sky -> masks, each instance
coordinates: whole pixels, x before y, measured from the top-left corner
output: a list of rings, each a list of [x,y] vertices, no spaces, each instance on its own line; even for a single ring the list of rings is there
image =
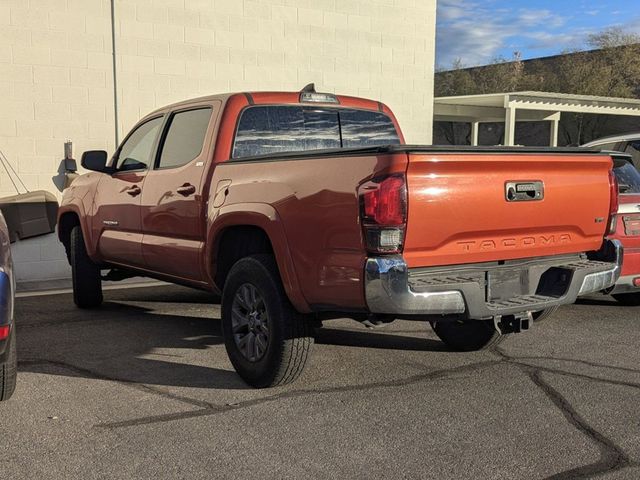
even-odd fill
[[[568,49],[587,48],[585,41],[589,34],[599,32],[609,27],[618,26],[630,32],[640,33],[640,0],[607,0],[601,1],[563,0],[437,0],[437,25],[436,62],[439,67],[449,68],[456,59],[460,59],[465,66],[473,66],[487,64],[497,57],[511,58],[516,50],[526,59],[557,54]]]

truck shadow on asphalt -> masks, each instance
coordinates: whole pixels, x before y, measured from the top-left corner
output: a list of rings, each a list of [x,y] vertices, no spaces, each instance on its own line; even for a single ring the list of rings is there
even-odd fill
[[[219,320],[215,319],[180,315],[164,314],[143,307],[107,302],[100,308],[89,312],[75,310],[72,306],[56,313],[56,318],[39,321],[27,321],[28,317],[18,308],[16,324],[18,336],[19,371],[100,379],[126,383],[221,389],[243,389],[247,387],[236,375],[230,365],[219,368],[207,366],[208,356],[196,352],[223,345]]]
[[[316,330],[316,343],[322,345],[329,345],[378,349],[407,350],[405,351],[443,352],[450,351],[443,343],[439,341],[416,336],[399,335],[397,331],[386,333],[379,333],[375,331],[357,331],[325,327]],[[409,332],[414,334],[420,332]]]
[[[578,298],[575,305],[605,306],[620,308],[625,308],[625,306],[619,303],[615,300],[610,297],[598,296],[599,297],[594,297]]]
[[[217,306],[217,298],[207,294],[185,290],[169,291],[131,291],[107,295],[112,298],[97,309],[88,311],[76,309],[68,295],[47,297],[45,310],[41,298],[35,297],[20,299],[16,311],[19,357],[19,371],[98,379],[130,384],[217,389],[244,389],[248,388],[232,369],[225,352]],[[414,351],[445,351],[443,344],[412,332],[356,331],[360,327],[354,322],[354,330],[329,327],[332,323],[327,321],[327,327],[316,330],[316,344],[376,349],[390,349]],[[191,304],[184,312],[168,307],[167,311],[157,303]],[[153,308],[121,302],[147,302],[155,304]]]

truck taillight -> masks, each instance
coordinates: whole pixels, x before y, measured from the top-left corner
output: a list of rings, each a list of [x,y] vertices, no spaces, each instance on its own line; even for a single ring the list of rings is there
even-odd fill
[[[608,234],[614,234],[616,230],[616,224],[617,214],[619,206],[619,190],[618,181],[612,169],[609,172],[610,200],[610,203],[608,225]]]
[[[360,214],[363,227],[366,246],[369,251],[376,253],[399,253],[403,247],[406,223],[407,209],[407,193],[406,180],[404,174],[394,174],[374,179],[363,184],[358,189],[358,194],[360,201]]]

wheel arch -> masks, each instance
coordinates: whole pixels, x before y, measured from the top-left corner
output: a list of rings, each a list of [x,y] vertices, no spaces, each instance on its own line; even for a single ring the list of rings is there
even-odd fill
[[[261,253],[272,253],[275,258],[283,285],[289,299],[298,312],[307,313],[311,311],[302,293],[290,252],[284,229],[276,210],[271,205],[255,203],[256,204],[235,204],[221,209],[208,231],[205,264],[209,280],[218,290],[222,291],[226,277],[233,263],[244,256]]]
[[[94,262],[99,263],[96,249],[92,241],[92,234],[87,223],[87,219],[82,208],[75,204],[62,206],[58,212],[57,233],[59,239],[63,244],[68,256],[69,250],[71,230],[77,225],[81,227],[84,241],[87,253]]]
[[[74,210],[67,210],[60,214],[59,215],[57,228],[58,228],[57,234],[60,241],[63,245],[68,259],[70,262],[70,253],[71,231],[76,226],[82,226],[79,214]],[[87,238],[84,231],[83,232],[83,237]]]

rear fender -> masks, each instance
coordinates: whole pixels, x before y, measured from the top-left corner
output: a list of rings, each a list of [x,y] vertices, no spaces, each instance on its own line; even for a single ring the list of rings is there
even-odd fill
[[[205,260],[206,276],[211,285],[215,285],[216,260],[219,238],[226,228],[237,226],[253,226],[262,229],[268,237],[271,243],[285,291],[296,310],[302,313],[309,313],[311,310],[302,293],[290,252],[284,229],[276,210],[271,205],[260,203],[240,203],[221,207],[215,218],[210,224],[207,234],[207,245],[212,246],[205,251]],[[216,286],[220,291],[222,286]]]

